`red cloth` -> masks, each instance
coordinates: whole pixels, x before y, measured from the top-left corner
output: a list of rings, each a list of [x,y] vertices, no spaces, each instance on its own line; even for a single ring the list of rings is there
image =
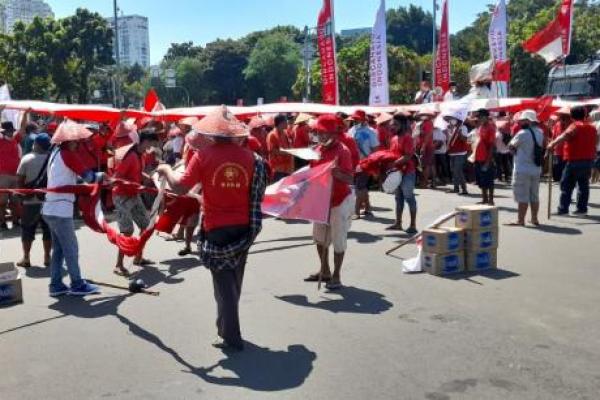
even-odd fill
[[[153,88],[150,88],[147,93],[145,97],[144,104],[144,110],[148,112],[150,112],[154,110],[154,108],[159,101],[159,98],[156,92]]]
[[[142,160],[139,154],[133,149],[131,149],[120,162],[117,162],[114,174],[114,178],[137,184],[141,184],[142,180],[142,173],[143,169]],[[126,186],[117,185],[113,189],[113,195],[117,196],[126,196],[131,197],[137,195],[137,190],[133,191]]]
[[[470,147],[465,136],[463,137],[460,128],[456,134],[455,140],[451,134],[448,145],[448,150],[447,152],[449,155],[463,153],[470,151]]]
[[[594,160],[596,156],[597,132],[595,127],[591,124],[586,122],[577,121],[572,123],[568,130],[573,132],[570,137],[565,143],[564,148],[564,161],[573,161]]]
[[[177,224],[184,224],[188,218],[200,212],[200,204],[195,198],[186,196],[177,196],[167,200],[165,210],[156,223],[155,230],[159,232],[170,233],[172,232]]]
[[[358,147],[354,139],[346,134],[341,134],[339,139],[341,143],[343,143],[346,147],[350,151],[353,169],[355,169],[359,165],[360,159],[360,155]]]
[[[488,123],[479,127],[478,130],[479,140],[475,152],[475,161],[480,162],[487,162],[490,158],[495,144],[496,134],[496,127],[492,122],[488,122]]]
[[[292,173],[294,168],[294,163],[293,156],[284,154],[282,155],[277,155],[273,154],[273,151],[284,149],[288,149],[292,147],[292,143],[288,136],[284,133],[280,135],[276,129],[274,129],[267,135],[267,146],[269,154],[269,162],[274,172]]]
[[[198,183],[202,183],[203,191],[203,209],[204,213],[203,228],[207,231],[228,226],[249,224],[250,192],[254,170],[254,157],[251,151],[232,143],[219,143],[196,152],[180,181],[181,185],[190,189]]]
[[[552,128],[552,140],[556,139],[557,138],[562,135],[564,131],[567,127],[562,125],[561,122],[557,122]],[[554,155],[559,157],[563,157],[564,147],[564,142],[557,145],[554,149]]]
[[[378,138],[380,145],[379,149],[381,150],[385,150],[390,148],[391,136],[392,136],[389,128],[385,126],[379,124],[376,128]]]
[[[101,166],[106,166],[108,161],[107,144],[108,146],[109,139],[108,135],[95,134],[92,138],[92,140],[95,146],[95,149],[97,153],[97,157],[100,162]]]
[[[339,141],[328,147],[318,146],[316,150],[321,154],[320,160],[311,162],[311,167],[315,167],[332,161],[337,160],[337,167],[342,170],[342,171],[352,175],[354,170],[351,155],[349,149],[340,142]],[[331,200],[331,207],[338,207],[351,192],[350,186],[346,183],[334,178]]]
[[[386,171],[393,168],[393,163],[398,160],[398,155],[390,150],[381,150],[370,154],[367,158],[362,159],[359,164],[362,171],[370,175],[375,176],[379,175],[382,171]]]
[[[431,153],[434,151],[433,134],[434,126],[433,121],[430,120],[422,121],[420,129],[422,131],[417,139],[416,147],[423,153]]]
[[[410,156],[409,161],[400,165],[399,170],[401,172],[404,174],[408,174],[416,172],[416,167],[413,155],[414,155],[415,151],[414,143],[413,139],[410,134],[405,134],[401,136],[396,136],[392,138],[391,143],[390,150],[396,157],[396,159],[406,156]]]
[[[261,143],[258,139],[253,136],[249,136],[246,141],[246,147],[255,153],[259,155],[262,153],[262,147]]]
[[[295,126],[294,131],[294,148],[305,148],[310,146],[310,127],[306,124],[303,124]]]
[[[82,160],[80,152],[78,150],[72,151],[65,148],[61,148],[60,153],[62,159],[65,165],[79,176],[83,176],[90,168],[86,166]]]
[[[98,171],[99,167],[99,163],[98,152],[94,142],[91,137],[89,140],[84,141],[79,144],[78,153],[79,151],[80,158],[86,169]]]
[[[154,151],[149,151],[151,152],[146,151],[148,152],[143,153],[141,157],[142,165],[145,169],[149,167],[153,169],[155,169],[159,164],[159,160],[158,160]]]
[[[4,137],[0,137],[0,175],[15,175],[20,161],[20,157],[19,150],[17,142],[11,139],[7,139]]]

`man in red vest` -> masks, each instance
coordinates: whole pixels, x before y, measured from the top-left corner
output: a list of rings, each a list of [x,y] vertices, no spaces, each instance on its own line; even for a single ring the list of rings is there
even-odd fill
[[[592,168],[596,155],[597,133],[595,127],[586,121],[586,110],[582,107],[575,107],[571,109],[570,115],[573,122],[564,133],[550,143],[548,147],[548,151],[552,151],[561,144],[564,143],[563,154],[565,165],[560,184],[561,190],[560,203],[557,214],[560,215],[568,214],[574,188],[578,185],[577,208],[574,214],[581,215],[586,215],[588,210],[589,188]]]

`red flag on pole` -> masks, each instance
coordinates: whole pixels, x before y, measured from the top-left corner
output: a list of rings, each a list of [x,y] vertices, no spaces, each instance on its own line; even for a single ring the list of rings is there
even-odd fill
[[[324,0],[323,7],[320,12],[318,17],[317,36],[321,67],[322,93],[322,103],[335,105],[339,104],[337,67],[336,60],[333,0]]]
[[[435,80],[437,87],[441,88],[441,95],[445,94],[449,89],[451,80],[450,75],[450,51],[448,15],[448,0],[444,0],[442,7],[442,19],[437,51],[436,53],[435,74]]]
[[[569,55],[570,51],[572,30],[573,4],[573,0],[563,0],[555,19],[550,22],[546,27],[524,42],[523,47],[528,52],[537,54],[544,58],[547,63],[552,63]]]
[[[144,104],[144,110],[148,112],[152,112],[154,109],[155,105],[159,102],[159,98],[156,92],[152,87],[151,89],[149,89],[145,97]]]
[[[510,82],[511,74],[511,65],[510,60],[506,59],[507,60],[496,60],[494,64],[493,76],[493,80],[499,82]]]

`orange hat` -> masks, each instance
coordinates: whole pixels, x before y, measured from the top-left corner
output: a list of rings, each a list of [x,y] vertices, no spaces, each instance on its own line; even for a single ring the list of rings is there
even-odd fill
[[[383,124],[392,120],[393,118],[393,116],[392,115],[388,113],[383,112],[376,118],[375,122],[379,125]]]
[[[136,126],[132,124],[125,122],[120,122],[117,126],[115,130],[115,137],[120,138],[127,137],[131,137],[132,134],[137,132]]]
[[[250,130],[260,128],[268,125],[267,121],[261,116],[259,115],[254,117],[250,120],[248,127],[249,125]]]
[[[58,144],[71,141],[76,141],[86,139],[92,136],[94,133],[87,129],[82,125],[76,123],[70,120],[66,120],[65,122],[61,123],[58,127],[51,140],[51,144]]]
[[[196,117],[187,117],[180,119],[177,125],[186,125],[191,127],[195,125],[195,124],[199,122],[199,119]]]
[[[206,115],[206,116],[193,126],[194,130],[201,134],[209,136],[233,138],[236,137],[247,137],[249,134],[247,126],[237,119],[228,109],[224,104]]]
[[[563,107],[554,112],[554,114],[559,115],[563,115],[570,116],[571,111],[569,107]]]
[[[334,114],[325,114],[318,117],[316,121],[312,127],[313,130],[319,133],[333,133],[338,134],[342,132],[343,121],[339,117]]]
[[[200,149],[210,144],[211,140],[206,136],[202,135],[195,131],[191,131],[188,135],[185,136],[185,141],[187,145],[196,150]]]

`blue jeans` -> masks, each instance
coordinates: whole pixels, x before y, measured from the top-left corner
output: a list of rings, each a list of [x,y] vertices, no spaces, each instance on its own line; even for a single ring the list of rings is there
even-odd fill
[[[411,212],[416,212],[417,208],[417,205],[415,196],[414,191],[416,183],[416,173],[411,173],[402,176],[402,180],[400,185],[397,190],[395,195],[396,205],[396,211],[397,215],[401,217],[404,209],[404,203],[407,203]]]
[[[51,270],[51,275],[50,290],[57,290],[64,287],[62,280],[63,267],[63,263],[66,263],[67,270],[71,281],[71,287],[77,287],[83,283],[81,276],[78,260],[78,244],[73,222],[73,218],[65,218],[53,216],[42,215],[50,230],[52,238],[52,251],[50,268]]]
[[[566,162],[562,175],[560,184],[561,192],[560,198],[559,213],[565,213],[569,211],[573,191],[576,185],[578,186],[577,201],[577,211],[583,212],[587,212],[588,206],[590,181],[593,162],[592,160],[587,161],[572,161]]]

